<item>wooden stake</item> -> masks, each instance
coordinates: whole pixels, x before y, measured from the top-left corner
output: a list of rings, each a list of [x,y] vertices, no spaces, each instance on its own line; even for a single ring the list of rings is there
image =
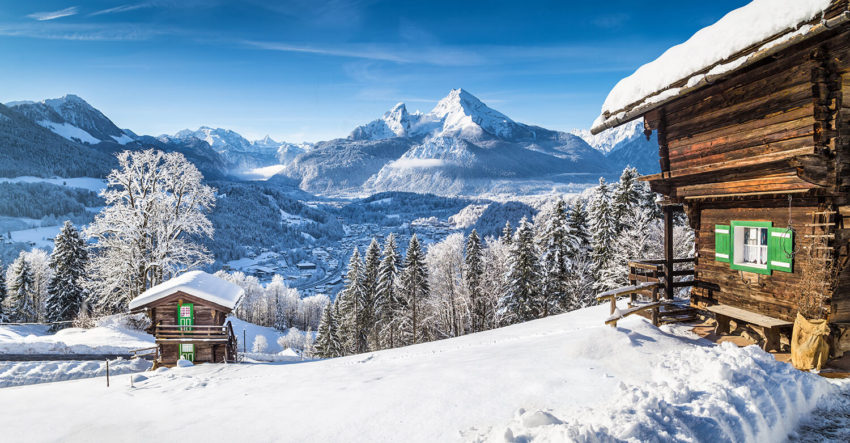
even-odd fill
[[[110,384],[109,381],[109,361],[107,358],[106,363],[106,382],[108,388]]]

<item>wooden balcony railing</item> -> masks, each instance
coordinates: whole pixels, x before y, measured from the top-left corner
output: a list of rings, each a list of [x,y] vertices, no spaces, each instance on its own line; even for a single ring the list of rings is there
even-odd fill
[[[157,325],[155,329],[155,336],[158,341],[217,341],[226,342],[232,337],[232,330],[229,323],[222,325]]]
[[[660,283],[662,288],[666,288],[669,281],[672,285],[672,289],[691,286],[695,284],[693,277],[694,273],[693,265],[696,260],[693,258],[680,258],[672,260],[673,264],[672,269],[668,270],[665,259],[648,259],[629,261],[629,274],[628,278],[631,285],[635,285],[649,282]],[[647,290],[646,296],[650,295]]]

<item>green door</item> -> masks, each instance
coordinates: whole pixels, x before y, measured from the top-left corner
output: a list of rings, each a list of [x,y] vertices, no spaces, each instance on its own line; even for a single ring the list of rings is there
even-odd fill
[[[192,303],[185,303],[178,306],[178,326],[185,326],[179,329],[183,331],[190,331],[192,330],[191,326],[194,325],[194,308]]]
[[[194,362],[195,356],[195,344],[188,344],[182,343],[177,346],[179,346],[179,354],[181,359],[183,359]]]

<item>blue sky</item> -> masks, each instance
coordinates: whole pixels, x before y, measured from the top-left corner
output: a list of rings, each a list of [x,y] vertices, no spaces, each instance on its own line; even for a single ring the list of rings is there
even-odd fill
[[[268,134],[279,141],[316,141],[345,136],[356,126],[378,117],[400,100],[425,113],[452,88],[462,87],[515,120],[558,130],[589,127],[611,87],[620,79],[731,10],[748,3],[744,0],[682,1],[451,1],[293,0],[289,1],[251,0],[238,2],[185,0],[117,1],[0,1],[0,101],[39,100],[75,92],[122,126],[143,134],[156,135],[204,125],[226,127],[254,139]]]

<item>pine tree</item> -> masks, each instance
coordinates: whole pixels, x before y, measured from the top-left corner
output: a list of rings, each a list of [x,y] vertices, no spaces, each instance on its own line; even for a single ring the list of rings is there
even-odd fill
[[[362,308],[363,278],[363,266],[358,249],[355,247],[349,262],[345,288],[338,295],[339,303],[341,336],[346,354],[363,352],[365,348],[365,334],[359,328]]]
[[[567,243],[573,239],[568,236],[568,227],[566,217],[566,203],[560,199],[556,204],[551,216],[546,219],[542,232],[540,248],[541,254],[542,281],[541,286],[541,315],[545,316],[565,310],[567,305],[567,281],[569,277],[569,260],[568,255],[570,248]]]
[[[615,187],[612,194],[611,203],[611,210],[613,217],[613,230],[615,237],[624,229],[626,216],[636,210],[641,202],[640,183],[636,182],[639,175],[636,169],[631,167],[626,167],[621,174],[619,183]]]
[[[317,336],[315,346],[316,355],[323,358],[333,358],[343,355],[342,345],[340,341],[338,326],[337,321],[334,315],[334,305],[329,303],[323,311],[322,318],[317,332]]]
[[[469,295],[471,307],[471,327],[473,333],[485,330],[487,321],[487,305],[483,295],[482,282],[484,267],[482,261],[482,253],[480,237],[474,228],[467,239],[465,254],[464,271],[464,282]]]
[[[381,256],[381,250],[377,240],[373,238],[368,248],[365,256],[361,300],[362,311],[359,317],[359,325],[358,329],[366,335],[366,347],[363,351],[379,349],[376,307],[377,293]]]
[[[509,290],[502,302],[505,313],[505,321],[509,324],[521,322],[539,318],[542,313],[540,295],[540,267],[534,243],[533,228],[526,218],[523,218],[516,232],[510,255],[510,285]]]
[[[22,252],[12,264],[9,271],[8,282],[8,289],[11,294],[12,316],[13,321],[20,322],[32,322],[37,320],[37,308],[34,301],[34,290],[33,286],[34,280],[31,269]]]
[[[415,344],[425,340],[424,305],[430,291],[428,280],[428,272],[423,251],[415,233],[411,238],[406,254],[403,270],[400,277],[402,295],[405,299],[406,311],[405,320],[401,325],[400,334],[404,344]]]
[[[589,231],[587,210],[585,201],[581,199],[576,199],[570,209],[568,225],[569,226],[568,233],[571,239],[567,244],[571,248],[568,252],[568,257],[572,260],[576,260],[579,256],[588,254],[591,249],[591,241]]]
[[[600,178],[599,186],[596,188],[589,204],[589,215],[591,239],[591,258],[593,274],[599,282],[600,271],[607,266],[610,255],[612,243],[614,236],[613,214],[610,202],[610,192],[608,187],[603,178]]]
[[[9,318],[6,306],[7,291],[6,286],[5,270],[2,265],[2,262],[0,262],[0,322],[7,322]]]
[[[397,287],[399,271],[398,267],[401,261],[397,251],[394,234],[388,234],[383,250],[383,257],[379,269],[376,303],[376,313],[379,319],[380,347],[385,348],[392,348],[398,344],[398,322],[405,308],[405,301]]]
[[[49,267],[54,271],[48,286],[48,297],[46,302],[47,318],[48,322],[60,322],[73,320],[79,313],[83,303],[85,292],[81,284],[81,279],[84,274],[88,259],[88,255],[85,244],[76,228],[72,224],[67,220],[54,241],[54,249],[50,257]],[[57,324],[53,329],[58,329],[62,324]]]
[[[513,237],[513,233],[511,225],[509,219],[502,230],[501,239],[504,244],[509,245],[512,243]]]

